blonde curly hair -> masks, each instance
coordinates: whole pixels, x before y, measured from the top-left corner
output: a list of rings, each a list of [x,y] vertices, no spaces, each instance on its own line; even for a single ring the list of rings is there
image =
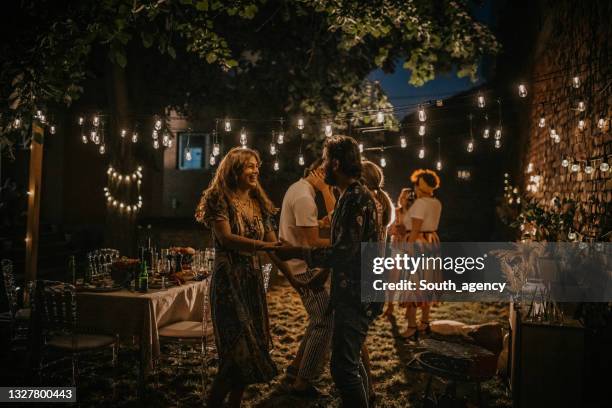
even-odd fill
[[[435,190],[439,188],[441,183],[438,175],[435,171],[428,169],[418,169],[413,172],[410,177],[411,182],[416,185],[420,185],[421,181],[431,190],[430,195]]]

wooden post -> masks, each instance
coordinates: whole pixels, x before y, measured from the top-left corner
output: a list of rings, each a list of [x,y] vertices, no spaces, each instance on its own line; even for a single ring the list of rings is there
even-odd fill
[[[37,264],[39,233],[40,200],[43,152],[44,130],[38,123],[32,123],[32,137],[30,145],[30,158],[29,175],[28,200],[27,227],[25,241],[26,254],[25,265],[25,283],[36,280],[37,272]]]

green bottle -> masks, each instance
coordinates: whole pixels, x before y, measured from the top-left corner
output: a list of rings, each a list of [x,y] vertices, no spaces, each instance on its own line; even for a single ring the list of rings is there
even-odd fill
[[[139,291],[142,292],[147,292],[148,290],[148,275],[147,264],[145,260],[143,260],[141,264],[141,270],[139,276],[138,283]]]

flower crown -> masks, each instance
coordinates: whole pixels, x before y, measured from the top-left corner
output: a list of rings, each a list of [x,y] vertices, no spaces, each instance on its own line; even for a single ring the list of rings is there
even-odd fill
[[[416,184],[421,176],[425,174],[428,174],[432,176],[435,180],[435,184],[434,186],[430,186],[433,190],[438,189],[440,186],[440,179],[436,172],[432,170],[426,169],[418,169],[413,172],[410,177],[411,182]]]

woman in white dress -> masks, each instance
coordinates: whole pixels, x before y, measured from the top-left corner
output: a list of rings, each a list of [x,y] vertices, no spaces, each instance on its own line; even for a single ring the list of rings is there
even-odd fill
[[[433,244],[440,242],[437,232],[442,208],[442,204],[438,199],[434,197],[434,191],[439,188],[440,184],[439,176],[434,171],[421,169],[415,171],[411,176],[411,180],[414,184],[414,189],[416,193],[416,199],[412,205],[404,215],[404,226],[408,234],[408,243],[415,243],[419,242]],[[418,339],[419,332],[429,332],[429,318],[432,302],[419,300],[414,302],[409,302],[407,306],[406,316],[408,321],[408,326],[402,335],[406,339]],[[416,317],[417,308],[421,308],[422,312],[420,324],[417,324]],[[428,271],[421,271],[422,274],[427,274]]]

